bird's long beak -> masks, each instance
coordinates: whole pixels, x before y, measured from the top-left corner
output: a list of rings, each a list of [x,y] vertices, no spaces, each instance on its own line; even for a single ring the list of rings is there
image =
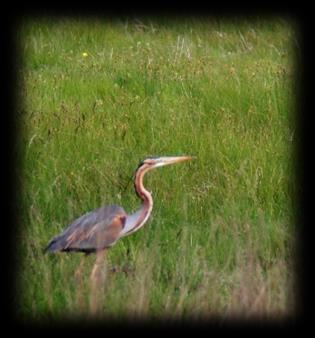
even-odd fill
[[[160,166],[172,164],[185,161],[194,159],[194,157],[188,156],[177,156],[175,157],[161,157],[159,163]]]

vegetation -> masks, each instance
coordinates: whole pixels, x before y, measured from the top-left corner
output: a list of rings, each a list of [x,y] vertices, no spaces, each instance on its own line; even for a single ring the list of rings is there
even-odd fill
[[[51,237],[61,231],[73,219],[104,204],[120,204],[128,212],[136,210],[140,203],[133,191],[132,174],[140,160],[148,156],[177,155],[187,154],[198,157],[194,161],[155,170],[146,176],[145,185],[153,192],[154,202],[153,215],[142,230],[118,242],[109,252],[105,264],[106,280],[99,290],[100,316],[112,316],[116,318],[232,318],[275,318],[294,314],[294,205],[293,146],[295,141],[293,72],[295,59],[294,50],[295,32],[292,23],[281,18],[229,20],[206,18],[146,18],[131,19],[32,19],[22,23],[18,32],[21,55],[19,112],[21,131],[19,151],[21,192],[20,201],[20,229],[18,245],[17,308],[22,318],[33,319],[89,317],[91,293],[89,276],[95,260],[95,255],[67,254],[44,255],[42,251]]]

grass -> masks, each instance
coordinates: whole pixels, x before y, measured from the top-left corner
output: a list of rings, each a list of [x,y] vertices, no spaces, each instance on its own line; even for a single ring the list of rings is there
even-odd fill
[[[294,25],[280,18],[237,20],[203,18],[161,19],[34,19],[23,22],[18,33],[21,55],[19,113],[22,131],[19,150],[21,166],[19,176],[21,184],[18,258],[20,262],[17,278],[18,312],[22,318],[35,320],[85,317],[89,315],[90,286],[88,278],[95,260],[94,256],[84,257],[78,254],[43,255],[42,250],[50,238],[62,230],[71,220],[103,204],[120,204],[129,213],[139,206],[130,178],[139,161],[150,155],[187,154],[197,156],[196,161],[153,171],[146,176],[145,185],[153,192],[154,208],[150,220],[142,230],[120,241],[108,252],[106,280],[100,287],[100,315],[125,318],[276,318],[294,314],[294,207],[293,146],[295,141],[294,110]]]

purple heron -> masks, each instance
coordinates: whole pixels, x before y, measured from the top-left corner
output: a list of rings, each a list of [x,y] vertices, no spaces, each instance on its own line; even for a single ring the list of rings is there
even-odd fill
[[[63,232],[51,239],[45,250],[49,252],[64,251],[62,252],[74,251],[87,253],[96,252],[100,252],[112,246],[121,238],[131,234],[140,229],[148,219],[151,213],[153,205],[153,200],[150,192],[145,189],[143,185],[143,176],[151,169],[192,159],[190,156],[180,156],[176,157],[147,158],[140,163],[134,175],[134,182],[135,192],[142,201],[142,204],[139,210],[131,214],[127,214],[122,207],[115,205],[104,206],[87,213],[72,222]]]

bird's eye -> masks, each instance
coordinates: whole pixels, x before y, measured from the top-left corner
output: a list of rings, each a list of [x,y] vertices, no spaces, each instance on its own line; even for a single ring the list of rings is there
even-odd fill
[[[157,162],[155,161],[159,158],[155,157],[149,157],[147,158],[142,162],[148,164],[153,164]]]

